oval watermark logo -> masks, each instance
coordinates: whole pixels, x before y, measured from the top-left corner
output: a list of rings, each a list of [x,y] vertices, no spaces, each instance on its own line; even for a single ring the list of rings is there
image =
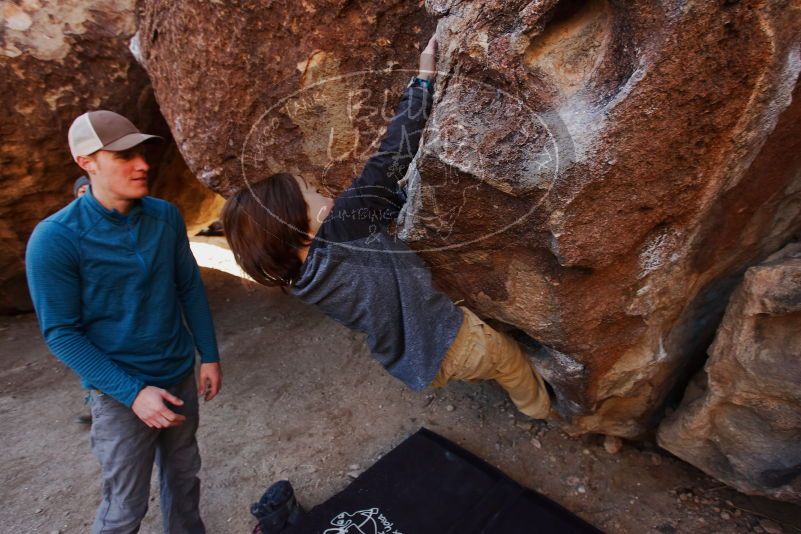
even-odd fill
[[[328,197],[347,196],[347,201],[337,200],[330,215],[331,223],[363,226],[364,239],[351,240],[331,239],[321,232],[314,238],[356,250],[381,250],[392,254],[414,253],[461,248],[490,238],[529,221],[560,172],[560,163],[572,159],[572,141],[557,113],[538,113],[521,98],[487,83],[460,76],[438,73],[432,111],[425,121],[411,116],[419,110],[406,110],[408,116],[396,115],[402,86],[417,71],[390,69],[326,75],[314,80],[304,80],[302,88],[274,102],[252,125],[241,150],[242,185],[248,188],[270,174],[281,171],[301,175],[308,182],[319,186],[320,193]],[[414,252],[405,246],[377,246],[388,238],[414,244]],[[256,199],[270,215],[300,232],[275,214],[261,199]],[[497,201],[481,205],[488,192]],[[380,142],[387,135],[390,142]]]

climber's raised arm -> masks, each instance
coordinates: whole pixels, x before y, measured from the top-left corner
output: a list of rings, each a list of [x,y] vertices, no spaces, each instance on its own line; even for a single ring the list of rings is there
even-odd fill
[[[372,210],[380,211],[382,220],[386,223],[396,216],[403,202],[398,195],[398,182],[405,174],[411,161],[417,152],[422,132],[431,110],[433,90],[433,80],[436,73],[436,38],[432,36],[420,57],[418,73],[412,79],[404,91],[399,104],[376,153],[369,159],[360,175],[354,181],[349,189],[342,193],[341,199],[349,204],[357,203]]]

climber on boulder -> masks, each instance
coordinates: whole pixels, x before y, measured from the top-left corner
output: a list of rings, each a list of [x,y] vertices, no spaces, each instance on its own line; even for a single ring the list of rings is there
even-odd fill
[[[226,201],[222,216],[226,237],[240,267],[260,284],[285,288],[304,302],[315,305],[332,318],[350,328],[366,333],[371,352],[389,373],[416,391],[430,385],[440,387],[452,380],[497,380],[521,412],[536,419],[548,417],[551,403],[545,383],[517,342],[490,327],[468,308],[455,305],[444,293],[433,289],[430,272],[421,259],[402,242],[388,235],[387,226],[397,215],[403,203],[398,186],[418,148],[423,128],[431,110],[436,63],[437,38],[432,37],[420,57],[418,74],[410,80],[376,154],[369,159],[362,172],[335,200],[324,196],[303,179],[286,173],[274,174],[255,184],[248,184]]]

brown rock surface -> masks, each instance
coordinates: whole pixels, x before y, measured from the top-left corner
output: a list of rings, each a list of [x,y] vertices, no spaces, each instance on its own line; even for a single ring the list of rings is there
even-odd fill
[[[634,437],[653,427],[669,394],[704,357],[729,295],[743,270],[783,246],[801,223],[801,30],[801,6],[797,0],[658,3],[599,0],[483,1],[429,0],[425,6],[437,19],[441,53],[437,100],[409,186],[410,198],[400,234],[424,255],[442,286],[486,317],[544,344],[541,361],[573,429]],[[408,71],[379,72],[385,67],[412,68],[431,23],[415,2],[308,2],[169,3],[144,0],[138,40],[160,104],[188,164],[210,188],[225,193],[277,170],[296,172],[338,191],[359,167],[386,118],[384,97],[392,107]]]
[[[561,406],[575,430],[635,437],[656,423],[665,400],[691,367],[700,365],[734,283],[742,270],[782,246],[801,223],[801,84],[801,11],[798,2],[689,2],[677,7],[643,2],[428,2],[432,10],[441,14],[442,78],[426,142],[417,162],[403,234],[434,267],[435,274],[454,296],[464,296],[470,306],[542,343],[541,366],[556,387]]]
[[[72,162],[67,145],[67,130],[72,120],[82,112],[93,109],[111,109],[127,116],[143,129],[169,136],[169,130],[160,115],[146,74],[128,50],[128,42],[135,30],[134,0],[59,1],[26,0],[19,2],[3,1],[0,34],[0,92],[3,96],[0,156],[0,313],[30,309],[23,263],[25,244],[36,223],[72,200],[71,186],[82,171]],[[192,177],[172,142],[160,149],[164,157],[160,166],[153,169],[153,192],[179,204],[190,227],[199,227],[215,217],[220,202]]]
[[[143,0],[137,40],[143,62],[150,75],[159,104],[188,165],[208,187],[223,194],[243,186],[243,178],[256,181],[269,173],[287,170],[340,189],[372,154],[370,145],[396,105],[398,89],[416,71],[421,42],[424,46],[434,26],[419,2],[396,1],[306,1],[302,2],[250,0],[212,4],[196,0],[177,3]]]
[[[747,270],[744,279],[732,296],[703,370],[696,375],[677,411],[661,423],[658,434],[659,444],[674,454],[741,491],[801,503],[801,353],[801,243],[794,243],[771,256],[764,262]]]

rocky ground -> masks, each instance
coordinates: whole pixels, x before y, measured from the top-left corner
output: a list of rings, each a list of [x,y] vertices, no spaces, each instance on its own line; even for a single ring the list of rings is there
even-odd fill
[[[487,460],[520,482],[538,490],[605,531],[614,533],[733,532],[801,532],[801,507],[740,494],[648,443],[626,443],[616,455],[606,451],[599,435],[571,439],[551,424],[533,423],[517,414],[495,385],[454,384],[437,391],[412,392],[383,372],[371,359],[362,338],[280,292],[262,288],[220,271],[207,269],[203,272],[215,316],[224,363],[225,384],[220,397],[202,406],[200,440],[203,457],[202,512],[210,533],[248,533],[254,524],[247,509],[267,485],[283,477],[292,481],[302,504],[311,508],[345,487],[350,479],[423,425],[434,430]],[[99,499],[98,468],[89,448],[87,429],[71,420],[84,409],[78,379],[46,351],[33,314],[0,318],[0,447],[4,452],[0,460],[0,531],[17,533],[86,532]],[[160,532],[157,489],[154,483],[152,505],[141,531]]]

